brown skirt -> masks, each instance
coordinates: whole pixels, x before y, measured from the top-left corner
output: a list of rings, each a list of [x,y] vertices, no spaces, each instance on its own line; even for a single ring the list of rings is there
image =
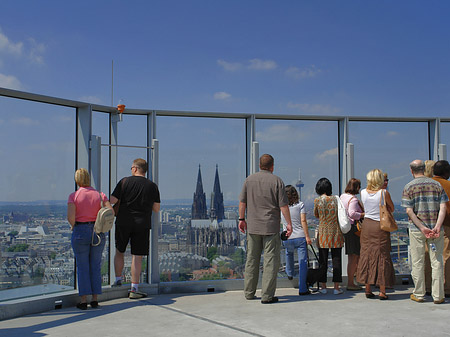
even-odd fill
[[[365,218],[363,222],[360,240],[361,247],[356,278],[359,283],[385,286],[390,287],[394,285],[395,281],[395,273],[390,255],[391,247],[390,233],[380,229],[380,222],[367,218]]]

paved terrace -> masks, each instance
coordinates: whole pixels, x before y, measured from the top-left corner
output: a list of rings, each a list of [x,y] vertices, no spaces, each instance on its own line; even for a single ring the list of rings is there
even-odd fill
[[[396,286],[396,290],[388,292],[390,300],[366,299],[363,292],[346,292],[342,295],[335,296],[329,291],[328,295],[316,294],[308,296],[297,296],[298,289],[288,288],[277,289],[277,295],[280,299],[279,303],[263,305],[259,300],[245,301],[242,291],[235,291],[188,294],[169,294],[151,295],[147,298],[139,300],[130,300],[126,298],[113,299],[101,303],[101,308],[82,311],[72,307],[0,321],[0,336],[110,336],[289,336],[412,336],[450,336],[450,301],[436,306],[429,297],[425,303],[416,303],[409,300],[410,286]]]

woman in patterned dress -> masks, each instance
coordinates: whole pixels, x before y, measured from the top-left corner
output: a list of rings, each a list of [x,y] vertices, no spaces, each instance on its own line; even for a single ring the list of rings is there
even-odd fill
[[[332,196],[332,183],[326,178],[322,178],[317,182],[315,190],[319,197],[314,200],[314,214],[319,220],[318,235],[319,253],[319,261],[320,269],[322,269],[321,278],[322,287],[320,291],[323,295],[327,293],[326,285],[327,279],[328,255],[331,248],[332,263],[333,267],[333,276],[334,288],[333,292],[336,296],[343,293],[340,287],[342,280],[342,268],[341,251],[344,244],[344,238],[339,226],[338,219],[338,202],[335,196]]]

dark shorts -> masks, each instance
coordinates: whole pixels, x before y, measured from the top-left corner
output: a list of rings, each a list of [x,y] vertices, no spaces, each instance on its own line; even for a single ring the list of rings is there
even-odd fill
[[[360,237],[354,234],[357,230],[356,225],[352,224],[352,228],[351,229],[348,233],[344,234],[345,246],[345,251],[346,255],[350,255],[351,254],[356,255],[360,255]]]
[[[131,246],[131,255],[137,255],[142,256],[149,255],[149,240],[150,228],[142,228],[142,226],[128,225],[122,225],[118,226],[116,225],[115,236],[115,240],[116,248],[119,252],[124,253],[129,242],[130,242]]]

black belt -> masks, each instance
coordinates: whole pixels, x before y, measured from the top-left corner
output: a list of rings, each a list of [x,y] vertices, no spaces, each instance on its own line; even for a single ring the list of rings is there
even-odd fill
[[[75,222],[75,225],[79,225],[90,224],[95,224],[95,221],[90,221],[92,222]]]

